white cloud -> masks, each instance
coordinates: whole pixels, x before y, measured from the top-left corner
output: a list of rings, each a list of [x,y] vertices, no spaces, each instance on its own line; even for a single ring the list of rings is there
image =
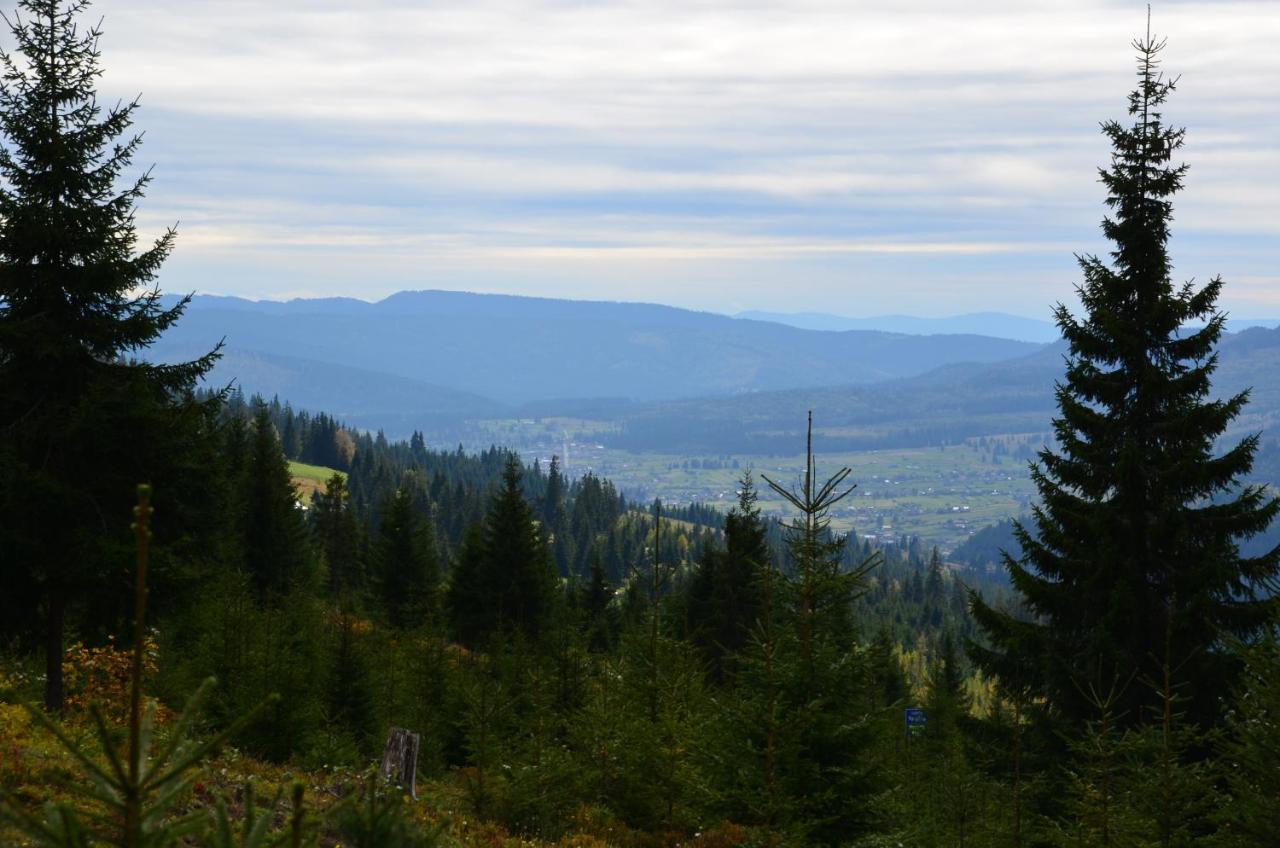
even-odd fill
[[[468,2],[257,0],[121,0],[90,10],[104,15],[104,94],[145,94],[138,125],[152,128],[140,160],[160,162],[142,220],[151,225],[183,220],[179,251],[164,279],[178,289],[212,278],[223,262],[257,290],[269,275],[279,289],[359,294],[413,282],[411,264],[445,260],[467,270],[471,284],[538,287],[587,272],[619,298],[640,295],[652,263],[697,263],[670,292],[678,303],[721,295],[716,279],[744,281],[737,301],[759,307],[827,308],[837,279],[912,274],[912,284],[862,292],[876,310],[912,308],[892,298],[935,288],[935,301],[966,309],[1069,298],[1070,250],[1098,250],[1096,223],[1104,212],[1094,170],[1108,155],[1097,121],[1120,116],[1134,72],[1128,42],[1145,24],[1145,7],[1131,2],[1014,0],[981,3],[806,0],[802,2],[479,0]],[[1251,275],[1280,256],[1255,244],[1280,227],[1280,170],[1277,166],[1280,4],[1269,2],[1182,2],[1157,6],[1153,27],[1170,38],[1166,67],[1184,75],[1167,113],[1188,128],[1189,187],[1178,203],[1174,251],[1210,257],[1218,250]]]

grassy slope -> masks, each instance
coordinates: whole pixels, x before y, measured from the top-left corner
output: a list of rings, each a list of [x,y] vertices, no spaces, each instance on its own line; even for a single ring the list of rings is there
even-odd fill
[[[328,480],[336,473],[345,480],[347,473],[332,468],[293,461],[289,461],[288,465],[292,482],[302,503],[309,503],[313,493],[323,491]]]

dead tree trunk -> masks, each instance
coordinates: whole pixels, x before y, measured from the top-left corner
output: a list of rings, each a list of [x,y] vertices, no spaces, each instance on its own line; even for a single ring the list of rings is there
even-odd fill
[[[420,738],[419,734],[400,728],[390,728],[379,771],[383,777],[392,780],[399,786],[408,790],[412,798],[416,799],[416,775]]]

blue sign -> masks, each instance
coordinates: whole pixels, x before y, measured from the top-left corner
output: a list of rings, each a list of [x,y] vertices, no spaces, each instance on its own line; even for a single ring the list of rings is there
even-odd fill
[[[905,711],[905,718],[906,730],[908,737],[914,737],[923,735],[926,729],[927,723],[927,715],[924,709],[920,708],[907,708]]]

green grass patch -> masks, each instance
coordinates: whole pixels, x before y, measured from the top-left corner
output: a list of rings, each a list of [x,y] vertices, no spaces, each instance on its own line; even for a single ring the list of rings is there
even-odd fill
[[[302,503],[309,504],[314,494],[324,491],[328,481],[335,473],[345,480],[347,476],[346,472],[324,466],[314,465],[293,461],[289,461],[288,465],[292,483]]]
[[[307,464],[295,461],[288,461],[289,473],[291,477],[304,479],[324,483],[335,474],[346,480],[347,473],[339,470],[323,466]]]

